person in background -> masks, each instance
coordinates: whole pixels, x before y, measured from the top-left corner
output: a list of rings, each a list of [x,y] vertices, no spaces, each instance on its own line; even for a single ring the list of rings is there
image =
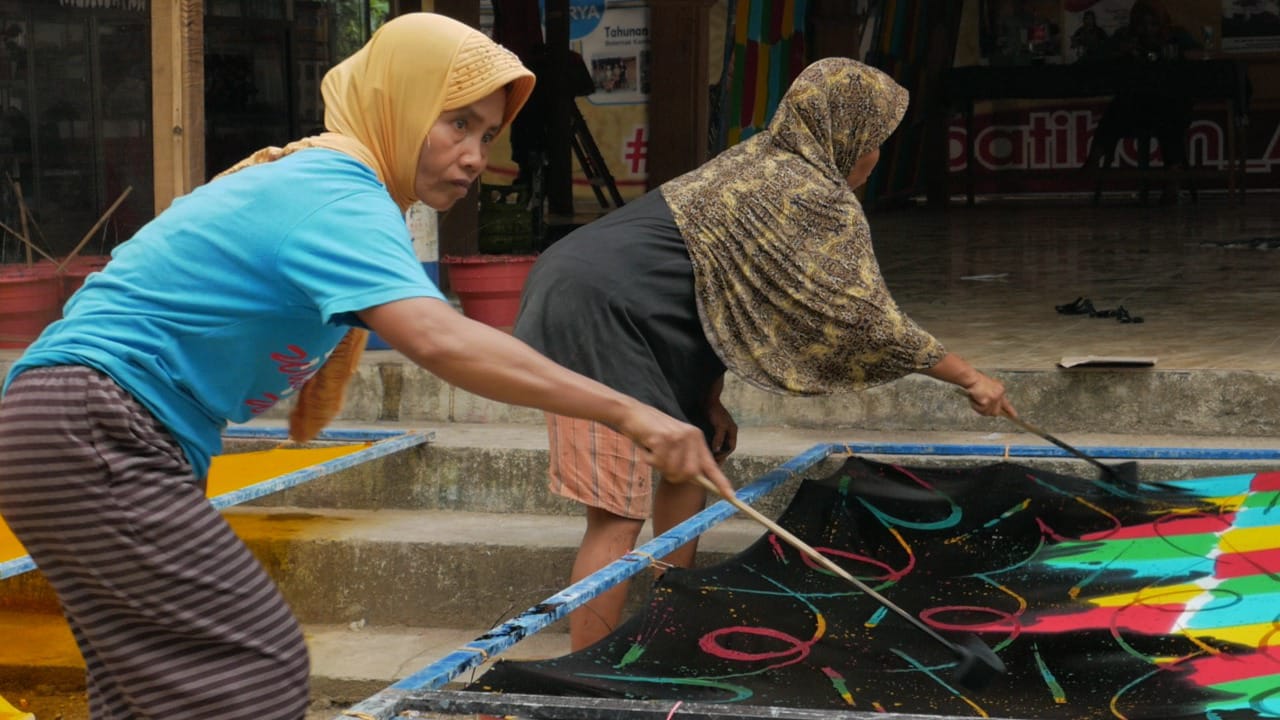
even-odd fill
[[[975,369],[908,318],[896,305],[879,272],[866,217],[854,191],[865,182],[879,158],[879,147],[904,117],[908,93],[882,72],[850,59],[828,58],[806,68],[790,86],[767,130],[558,241],[538,259],[527,281],[514,334],[554,360],[702,428],[708,445],[721,462],[736,448],[737,426],[720,399],[726,369],[747,383],[776,393],[807,396],[865,389],[915,372],[962,386],[977,413],[1014,415],[1001,383]],[[705,495],[661,473],[655,486],[649,465],[631,441],[599,423],[548,413],[550,490],[586,506],[587,528],[570,577],[579,580],[631,550],[650,511],[657,535],[703,508]],[[570,616],[571,643],[575,651],[593,645],[619,624],[628,589],[623,584],[603,593]],[[693,541],[664,560],[688,567],[697,551]]]
[[[1089,62],[1102,59],[1104,55],[1108,38],[1106,31],[1097,22],[1096,13],[1092,10],[1085,10],[1081,17],[1082,25],[1072,33],[1070,43],[1078,61]]]
[[[1174,23],[1167,9],[1157,0],[1137,0],[1130,9],[1128,23],[1115,31],[1110,40],[1110,51],[1113,59],[1146,62],[1181,60],[1188,51],[1199,47],[1198,41],[1183,27]]]
[[[1094,131],[1084,169],[1091,173],[1109,167],[1121,139],[1135,137],[1138,168],[1147,170],[1151,161],[1151,139],[1157,140],[1161,161],[1165,168],[1187,170],[1191,165],[1187,137],[1192,121],[1195,99],[1185,87],[1175,81],[1128,88],[1114,94],[1103,112]],[[1164,63],[1182,60],[1188,51],[1199,45],[1185,29],[1175,24],[1164,6],[1155,0],[1137,0],[1130,9],[1128,24],[1116,30],[1109,41],[1110,57],[1114,62],[1139,64]],[[1181,183],[1177,174],[1168,171],[1164,176],[1160,200],[1161,205],[1176,204],[1181,200]],[[1144,176],[1140,197],[1144,205],[1147,195],[1146,180]],[[1100,185],[1095,184],[1095,205],[1100,199]]]
[[[204,495],[206,474],[227,422],[242,422],[297,393],[289,430],[295,439],[309,439],[334,415],[369,328],[418,365],[472,393],[608,425],[641,449],[641,457],[676,478],[708,477],[725,492],[732,492],[697,428],[554,364],[514,338],[453,311],[415,258],[403,213],[416,200],[443,211],[462,198],[486,166],[490,144],[522,107],[535,81],[518,59],[478,31],[438,15],[417,12],[387,22],[362,49],[327,72],[322,85],[328,132],[278,148],[265,148],[173,204],[116,250],[106,269],[93,275],[10,370],[0,403],[0,511],[55,590],[85,661],[92,718],[139,718],[300,720],[307,706],[309,661],[300,627],[272,581]]]

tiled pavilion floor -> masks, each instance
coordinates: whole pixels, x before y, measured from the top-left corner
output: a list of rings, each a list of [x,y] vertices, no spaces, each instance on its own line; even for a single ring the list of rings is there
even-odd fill
[[[910,208],[870,213],[871,231],[883,272],[896,300],[914,319],[979,368],[1014,370],[1052,369],[1063,356],[1098,355],[1155,356],[1158,369],[1220,369],[1280,372],[1280,195],[1254,191],[1242,205],[1222,196],[1201,196],[1199,203],[1144,207],[1131,200],[1108,200],[1096,208],[1086,200],[996,201],[936,210]],[[1054,308],[1084,296],[1098,309],[1124,308],[1145,322],[1125,324],[1109,319],[1061,315]]]

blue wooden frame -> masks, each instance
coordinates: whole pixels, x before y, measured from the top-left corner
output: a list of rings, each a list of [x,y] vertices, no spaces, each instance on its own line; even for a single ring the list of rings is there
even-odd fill
[[[211,498],[210,502],[216,509],[220,510],[296,486],[327,475],[428,442],[432,437],[431,433],[397,431],[330,430],[321,433],[316,439],[321,441],[374,442],[370,446],[340,457],[303,468]],[[283,429],[238,427],[227,431],[223,438],[246,439],[258,439],[282,441],[287,439],[287,431]],[[0,563],[0,580],[34,570],[36,565],[29,555],[25,555]]]
[[[459,712],[476,712],[475,703],[460,703],[457,696],[442,690],[450,680],[494,657],[526,637],[550,625],[593,598],[650,566],[656,558],[661,558],[735,514],[737,508],[721,500],[588,577],[578,581],[517,616],[498,625],[471,642],[347,709],[338,718],[360,717],[369,720],[390,720],[404,710],[430,708],[443,711],[453,704]],[[764,474],[736,492],[738,497],[749,504],[834,454],[993,457],[997,458],[1058,457],[1074,459],[1072,455],[1056,447],[1033,445],[871,443],[834,443],[817,445]],[[1092,457],[1110,459],[1252,461],[1280,463],[1280,449],[1203,448],[1098,446],[1078,448]],[[547,696],[543,708],[555,707],[560,698]],[[501,698],[493,700],[495,709],[501,702]],[[609,717],[612,710],[596,717]]]

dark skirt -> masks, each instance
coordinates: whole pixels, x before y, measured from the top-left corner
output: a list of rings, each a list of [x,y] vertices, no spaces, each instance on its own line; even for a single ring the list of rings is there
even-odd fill
[[[708,389],[726,370],[707,340],[698,315],[692,266],[682,237],[662,196],[656,190],[563,237],[540,256],[527,281],[513,334],[556,362],[703,429],[711,437],[705,405]]]

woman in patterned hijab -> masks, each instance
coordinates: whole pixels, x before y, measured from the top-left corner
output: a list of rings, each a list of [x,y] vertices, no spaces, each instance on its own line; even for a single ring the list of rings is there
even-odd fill
[[[802,395],[858,390],[937,367],[948,356],[940,343],[899,311],[883,280],[872,248],[869,225],[854,189],[863,182],[878,158],[878,149],[903,119],[909,94],[882,72],[852,60],[833,58],[813,63],[795,80],[766,130],[661,188],[686,242],[695,270],[697,302],[707,337],[725,364],[747,382],[770,391]],[[974,399],[988,415],[998,409],[994,391],[981,388]]]
[[[832,57],[812,64],[794,81],[766,131],[557,242],[539,260],[528,280],[515,333],[552,359],[703,428],[710,446],[722,460],[736,445],[736,426],[718,398],[726,368],[756,387],[785,394],[812,395],[858,390],[918,372],[962,386],[977,413],[1014,413],[999,382],[975,370],[902,313],[887,290],[874,255],[867,220],[854,190],[865,182],[879,157],[879,148],[904,116],[908,93],[881,72],[853,60]],[[656,486],[626,439],[593,423],[548,415],[551,490],[587,506],[587,531],[570,577],[580,579],[631,549],[651,508],[656,535],[701,509],[704,496],[661,479]],[[626,588],[618,585],[569,617],[573,649],[585,648],[606,635],[620,620]],[[693,543],[665,559],[676,566],[693,562]]]

